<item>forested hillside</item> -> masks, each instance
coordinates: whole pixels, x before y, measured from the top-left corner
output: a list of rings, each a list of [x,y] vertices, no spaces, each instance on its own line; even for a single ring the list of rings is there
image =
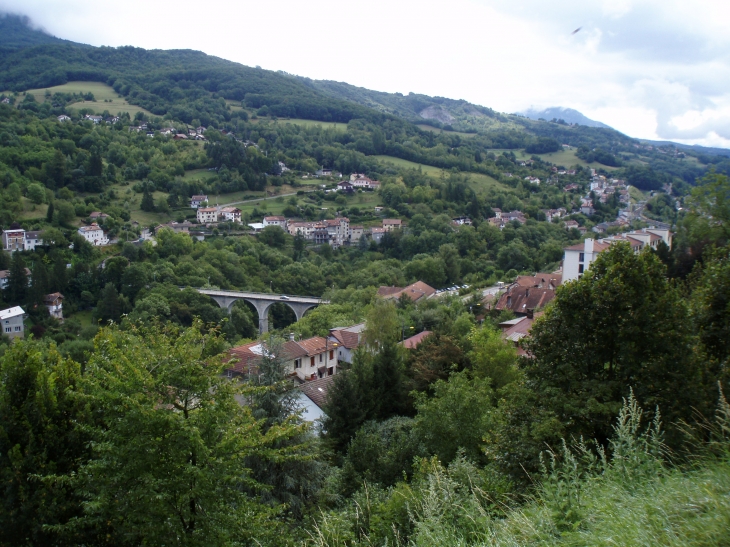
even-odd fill
[[[729,407],[730,271],[730,162],[723,156],[644,145],[613,130],[507,116],[461,103],[414,95],[395,99],[341,84],[315,82],[243,66],[197,52],[43,44],[26,28],[28,47],[0,50],[0,223],[5,233],[25,228],[39,241],[32,249],[0,252],[2,309],[23,306],[27,340],[0,340],[0,546],[35,545],[335,546],[478,545],[723,545],[730,541]],[[530,335],[506,339],[502,330],[515,313],[497,309],[483,289],[559,268],[566,248],[601,230],[641,229],[657,219],[672,225],[673,247],[658,242],[637,253],[625,242],[608,246],[581,277],[558,287],[550,304],[529,311]],[[342,362],[322,400],[325,417],[314,425],[302,416],[299,391],[288,376],[280,348],[292,337],[327,336],[331,328],[365,324],[351,363]],[[364,235],[337,247],[292,235],[278,227],[249,228],[272,214],[305,222],[347,217]],[[241,300],[227,310],[194,288],[245,290],[284,296],[269,310],[270,333],[262,338],[256,309]],[[422,124],[412,115],[439,103],[489,123],[461,132],[440,123]],[[232,380],[230,350],[260,338],[266,346],[255,372]],[[190,199],[205,194],[209,203],[239,207],[242,222],[199,223]],[[376,296],[379,287],[402,287],[418,281],[449,291],[429,298],[385,300]],[[321,296],[326,302],[297,321],[285,295]],[[376,188],[345,191],[336,185],[351,174],[380,181]],[[78,230],[98,222],[109,244],[92,245]],[[62,292],[64,321],[49,316],[45,296]],[[601,200],[592,184],[627,183]],[[630,223],[607,226],[624,210],[633,214]],[[413,334],[424,335],[417,347],[400,343]],[[401,221],[403,227],[384,233],[385,220]],[[381,239],[363,237],[377,227]]]

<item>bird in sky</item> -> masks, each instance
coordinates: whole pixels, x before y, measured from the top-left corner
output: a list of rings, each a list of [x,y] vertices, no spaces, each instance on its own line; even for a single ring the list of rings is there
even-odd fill
[[[578,33],[582,28],[583,27],[579,27],[570,34],[573,35],[574,35]]]

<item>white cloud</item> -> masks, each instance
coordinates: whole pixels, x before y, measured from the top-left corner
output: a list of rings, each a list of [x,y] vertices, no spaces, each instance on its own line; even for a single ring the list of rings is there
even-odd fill
[[[464,99],[510,113],[530,106],[570,106],[635,137],[675,139],[730,147],[727,118],[727,83],[730,79],[730,4],[714,0],[605,0],[596,3],[575,0],[547,3],[542,0],[456,0],[428,3],[411,0],[374,0],[366,2],[271,0],[267,2],[210,0],[203,4],[189,0],[125,0],[124,5],[88,0],[0,0],[0,8],[30,15],[34,21],[59,37],[99,45],[132,45],[148,48],[189,48],[250,65],[321,79],[337,80],[382,91],[414,92]]]

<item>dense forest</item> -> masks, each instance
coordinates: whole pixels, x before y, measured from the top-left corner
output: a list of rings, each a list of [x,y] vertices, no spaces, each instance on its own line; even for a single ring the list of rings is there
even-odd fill
[[[0,340],[0,545],[441,545],[720,545],[730,541],[729,386],[730,292],[730,164],[727,157],[642,144],[615,131],[503,115],[486,108],[415,95],[397,98],[329,82],[319,83],[223,61],[198,52],[89,47],[49,40],[5,17],[7,32],[0,58],[0,152],[0,225],[38,231],[43,243],[28,251],[0,252],[0,269],[7,273],[1,308],[19,305],[27,312],[27,340]],[[498,325],[514,315],[486,307],[481,288],[560,267],[564,248],[586,237],[564,220],[588,229],[617,217],[618,196],[597,204],[591,217],[578,213],[593,173],[628,180],[646,215],[630,227],[640,228],[653,218],[672,224],[675,244],[635,253],[625,244],[611,245],[579,280],[563,284],[519,346],[503,339]],[[241,301],[227,311],[192,286],[323,297],[327,301],[298,320],[284,303],[272,307],[267,345],[277,349],[288,336],[325,336],[331,328],[364,322],[363,344],[333,378],[320,424],[304,421],[279,351],[264,352],[259,375],[239,383],[224,374],[229,348],[259,338],[256,310]],[[255,235],[231,222],[200,231],[201,239],[162,227],[151,237],[139,237],[162,223],[196,218],[188,200],[194,193],[241,205],[245,225],[273,212],[309,221],[347,216],[351,224],[378,227],[384,218],[400,218],[407,228],[333,249],[292,237],[274,225]],[[376,298],[378,286],[401,286],[421,280],[436,288],[460,286],[459,293],[415,302]],[[344,173],[363,173],[382,182],[379,191],[335,192],[337,177],[312,178],[323,167]],[[436,120],[424,125],[413,115],[436,104],[461,116],[463,133]],[[95,220],[114,242],[94,247],[76,231]],[[42,298],[52,292],[64,293],[64,322],[49,316]],[[494,226],[495,210],[522,212],[525,220]],[[432,332],[415,350],[399,345],[407,333]],[[203,125],[205,140],[175,139],[160,130],[184,133]],[[561,208],[567,215],[549,222],[545,211]],[[469,115],[487,124],[468,126]]]

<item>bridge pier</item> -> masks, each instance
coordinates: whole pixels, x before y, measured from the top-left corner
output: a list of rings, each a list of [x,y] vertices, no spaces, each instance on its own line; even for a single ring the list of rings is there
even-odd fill
[[[258,314],[259,320],[259,333],[262,334],[267,333],[269,329],[268,311],[273,302],[271,301],[260,300],[256,300],[244,299],[248,302],[253,305],[256,309]]]

